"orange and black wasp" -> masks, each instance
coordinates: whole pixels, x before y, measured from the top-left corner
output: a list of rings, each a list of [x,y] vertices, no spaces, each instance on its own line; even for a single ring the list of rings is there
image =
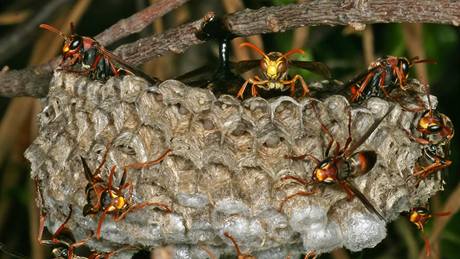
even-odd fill
[[[347,193],[348,200],[351,200],[356,195],[370,212],[375,214],[384,221],[386,220],[383,216],[361,192],[351,183],[350,178],[359,176],[367,173],[373,168],[377,160],[377,155],[375,151],[367,150],[355,152],[356,149],[372,134],[382,121],[392,110],[394,106],[389,109],[384,116],[373,123],[369,129],[361,138],[361,139],[352,145],[351,128],[352,119],[350,108],[348,111],[348,137],[343,148],[340,145],[334,138],[327,127],[325,126],[320,117],[315,104],[313,104],[314,111],[324,133],[329,136],[330,140],[325,151],[324,159],[321,160],[310,154],[298,156],[286,156],[286,158],[297,160],[302,160],[307,159],[312,160],[317,164],[310,180],[308,180],[295,176],[288,175],[281,178],[282,181],[290,179],[305,186],[322,183],[327,184],[339,184],[342,189]],[[298,196],[304,196],[313,194],[317,191],[313,190],[311,191],[303,191],[295,193],[286,197],[280,204],[280,210],[289,199]],[[336,143],[334,152],[331,155],[330,151],[334,143]]]
[[[66,226],[71,217],[72,211],[72,207],[73,206],[69,205],[69,213],[64,221],[53,234],[50,240],[43,240],[42,238],[45,225],[45,220],[46,214],[41,210],[39,229],[38,235],[37,239],[40,244],[59,245],[60,247],[55,248],[51,251],[56,258],[63,258],[74,259],[74,250],[79,247],[83,246],[92,236],[92,234],[85,239],[81,240],[77,242],[74,237],[72,233]]]
[[[450,142],[454,135],[454,130],[452,121],[444,114],[432,109],[431,105],[431,101],[428,90],[426,90],[429,105],[429,109],[423,112],[416,120],[415,134],[412,134],[408,129],[406,132],[409,138],[422,145],[422,155],[417,162],[413,174],[414,176],[418,177],[417,185],[424,179],[433,173],[446,168],[452,164],[452,161],[446,158],[450,155]]]
[[[155,206],[168,213],[172,211],[170,207],[164,204],[156,202],[146,202],[135,204],[132,201],[132,184],[126,182],[127,172],[128,168],[137,169],[143,169],[159,163],[164,160],[171,150],[169,149],[161,155],[158,159],[141,163],[135,163],[127,165],[123,167],[123,173],[118,187],[113,187],[113,178],[116,170],[116,166],[112,166],[108,178],[108,182],[105,182],[100,175],[102,168],[106,161],[109,149],[107,146],[105,153],[101,162],[97,169],[92,173],[85,159],[81,156],[85,176],[89,183],[86,187],[85,191],[87,196],[87,203],[83,209],[83,215],[85,216],[102,212],[99,219],[96,234],[97,239],[100,239],[101,228],[107,214],[111,214],[114,221],[122,220],[128,213],[149,206]],[[123,193],[128,188],[128,197]]]
[[[451,214],[450,212],[444,212],[432,213],[431,211],[424,207],[417,207],[410,209],[410,211],[409,212],[405,212],[401,213],[406,216],[407,216],[408,220],[412,223],[423,233],[424,229],[424,226],[427,221],[434,216],[447,216]],[[431,252],[431,248],[428,237],[424,237],[425,245],[425,251],[427,256],[430,256]]]
[[[435,63],[431,60],[421,60],[417,57],[409,59],[404,57],[388,56],[384,56],[371,63],[368,69],[351,80],[344,86],[351,102],[360,102],[373,96],[384,97],[395,100],[405,109],[411,111],[418,111],[424,108],[423,102],[418,99],[420,109],[410,109],[390,95],[391,92],[398,87],[404,91],[408,90],[407,85],[407,81],[411,67],[415,64],[420,63]]]
[[[96,80],[105,81],[112,76],[135,75],[142,77],[153,84],[157,84],[159,81],[158,79],[149,77],[149,76],[128,64],[119,57],[110,52],[94,39],[86,36],[81,36],[75,33],[74,30],[73,24],[71,24],[71,34],[67,35],[49,24],[40,24],[40,28],[53,32],[61,36],[64,40],[64,45],[62,49],[62,60],[59,66],[65,71],[77,73],[89,76],[89,78]]]

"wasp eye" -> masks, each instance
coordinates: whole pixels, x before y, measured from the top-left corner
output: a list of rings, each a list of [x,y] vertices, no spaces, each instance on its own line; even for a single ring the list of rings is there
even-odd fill
[[[267,62],[263,59],[260,61],[260,66],[263,71],[266,71],[267,70],[268,66]]]
[[[403,72],[404,74],[408,74],[409,72],[409,67],[410,69],[409,62],[408,60],[404,58],[405,59],[400,59],[399,62],[399,66]]]
[[[81,42],[81,38],[79,37],[75,37],[77,38],[74,38],[70,44],[69,48],[72,50],[78,49],[77,48],[80,46]]]
[[[279,71],[277,72],[284,73],[287,69],[287,67],[286,62],[281,62],[278,66],[277,70]]]

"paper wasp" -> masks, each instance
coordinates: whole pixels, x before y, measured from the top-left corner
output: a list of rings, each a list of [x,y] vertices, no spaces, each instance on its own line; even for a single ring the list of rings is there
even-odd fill
[[[145,202],[136,204],[132,203],[132,194],[133,190],[131,184],[126,182],[127,172],[128,168],[137,169],[143,169],[159,163],[172,151],[169,149],[158,158],[158,159],[141,163],[135,163],[127,165],[123,167],[123,174],[118,187],[113,187],[113,178],[116,170],[116,166],[112,166],[107,183],[101,178],[100,173],[102,168],[106,161],[109,149],[107,145],[105,153],[101,162],[97,169],[92,173],[85,159],[81,156],[85,176],[89,183],[86,187],[85,191],[87,196],[87,203],[83,209],[83,215],[85,216],[102,212],[99,218],[96,234],[97,239],[100,239],[101,228],[107,214],[111,214],[114,221],[122,220],[128,213],[149,206],[155,206],[168,213],[172,211],[170,207],[164,204],[156,202]],[[128,197],[124,196],[123,191],[129,188],[129,192]]]
[[[403,91],[407,91],[407,81],[410,69],[414,64],[421,63],[436,63],[431,60],[421,60],[417,57],[409,59],[403,57],[385,56],[371,63],[368,69],[351,80],[346,84],[345,88],[351,102],[360,102],[373,96],[384,97],[395,100],[390,94],[394,89],[398,87]],[[413,109],[407,108],[398,101],[398,102],[405,110],[416,111]],[[420,99],[419,101],[419,107],[424,107]],[[415,109],[418,111],[421,109]]]
[[[87,238],[77,242],[74,237],[72,233],[66,226],[71,217],[72,211],[72,207],[73,206],[69,205],[69,213],[64,221],[55,232],[52,236],[50,240],[43,240],[42,238],[45,225],[45,213],[41,212],[40,219],[39,231],[37,239],[40,244],[60,245],[62,247],[55,248],[51,251],[53,255],[58,258],[63,258],[74,259],[74,250],[79,247],[84,245],[91,238],[92,234]]]
[[[205,24],[205,32],[198,35],[205,35],[205,40],[212,33],[219,43],[219,65],[209,80],[204,76],[198,76],[214,70],[212,66],[204,66],[175,78],[191,86],[208,87],[217,92],[231,93],[232,94],[236,93],[237,97],[242,97],[247,84],[251,83],[252,96],[258,95],[257,87],[266,90],[275,90],[285,91],[291,88],[291,95],[294,95],[296,82],[300,81],[304,91],[304,96],[309,92],[308,87],[303,78],[299,75],[295,75],[292,79],[288,79],[288,66],[293,66],[308,70],[321,75],[327,78],[331,77],[329,68],[324,64],[320,62],[310,61],[287,60],[287,57],[296,53],[305,53],[299,49],[294,49],[284,54],[277,52],[271,52],[266,54],[257,47],[251,43],[247,42],[240,45],[242,47],[249,47],[257,51],[263,58],[260,60],[249,60],[234,62],[229,62],[230,42],[234,35],[229,32],[224,30],[222,25],[214,25],[213,20]],[[257,67],[261,67],[263,80],[258,76],[245,80],[239,75]],[[238,88],[234,89],[235,84],[244,84],[238,91]],[[212,30],[206,27],[208,24],[212,24]],[[222,89],[221,85],[225,85],[226,89]]]
[[[308,86],[303,77],[297,74],[290,79],[288,77],[288,67],[292,65],[320,74],[330,79],[330,70],[326,65],[320,62],[289,60],[287,58],[295,53],[304,54],[304,51],[300,49],[293,49],[285,53],[275,52],[265,53],[252,43],[247,42],[240,44],[240,47],[250,47],[263,57],[261,60],[251,61],[240,61],[239,66],[250,68],[256,67],[256,65],[259,65],[262,78],[258,76],[253,77],[246,80],[238,92],[237,97],[243,98],[244,91],[249,83],[251,84],[251,93],[253,97],[258,95],[257,87],[266,90],[274,90],[285,91],[290,89],[291,96],[294,96],[296,83],[298,80],[301,83],[303,90],[302,96],[306,96],[309,92]]]
[[[413,173],[414,176],[418,177],[417,185],[432,173],[442,170],[448,167],[452,164],[452,161],[447,159],[450,153],[450,142],[454,135],[454,129],[451,120],[444,114],[432,109],[431,102],[427,89],[427,96],[429,104],[429,109],[422,113],[420,117],[417,117],[415,137],[408,129],[406,132],[410,139],[411,139],[422,145],[422,155],[418,160]]]
[[[71,24],[71,34],[67,35],[49,24],[40,24],[40,28],[53,32],[61,36],[64,40],[64,45],[62,49],[62,60],[59,65],[62,70],[81,74],[85,75],[94,80],[105,81],[112,76],[133,75],[142,77],[153,84],[157,84],[159,81],[158,79],[149,77],[149,76],[128,64],[119,57],[110,52],[106,49],[93,38],[76,34],[74,30],[73,24]]]
[[[298,156],[286,156],[287,159],[300,160],[308,159],[314,161],[316,165],[310,181],[296,176],[287,175],[282,177],[281,180],[293,180],[302,185],[307,186],[314,184],[338,184],[347,194],[348,200],[351,200],[356,195],[370,212],[376,214],[381,220],[386,221],[383,216],[360,191],[351,183],[350,178],[359,176],[367,173],[373,168],[377,160],[377,153],[369,150],[354,152],[375,130],[383,120],[392,110],[394,106],[391,107],[382,118],[376,120],[361,138],[361,139],[352,145],[351,128],[352,119],[350,108],[348,111],[348,137],[343,148],[340,145],[334,138],[322,121],[317,110],[315,103],[313,103],[313,109],[324,133],[329,136],[330,140],[325,151],[324,159],[321,160],[310,154]],[[301,191],[288,196],[281,202],[279,210],[281,210],[286,202],[296,196],[304,196],[313,194],[317,191],[313,190],[311,191]],[[336,143],[334,152],[330,155],[330,151],[334,143]]]
[[[408,220],[412,223],[423,233],[424,229],[424,226],[427,221],[434,216],[447,216],[451,214],[450,212],[444,212],[432,213],[431,211],[424,207],[414,207],[416,208],[412,208],[409,212],[403,212],[402,214],[406,216],[407,216]],[[431,249],[431,248],[428,237],[424,237],[426,255],[430,257]]]

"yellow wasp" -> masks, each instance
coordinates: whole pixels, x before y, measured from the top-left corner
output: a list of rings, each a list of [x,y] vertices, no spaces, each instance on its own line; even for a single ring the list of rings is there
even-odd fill
[[[291,79],[288,75],[288,67],[292,65],[318,73],[330,79],[330,70],[326,65],[320,62],[288,60],[287,58],[295,53],[304,54],[304,51],[300,49],[293,49],[285,53],[275,52],[265,53],[252,43],[246,42],[239,45],[242,47],[249,47],[253,49],[262,56],[262,60],[251,60],[238,62],[241,67],[251,68],[255,67],[258,63],[262,73],[262,78],[255,76],[246,80],[238,92],[237,97],[243,98],[244,91],[249,83],[251,84],[251,90],[252,96],[258,96],[257,87],[266,90],[274,90],[285,91],[290,88],[291,96],[293,96],[295,91],[296,82],[300,80],[303,90],[302,96],[305,96],[310,92],[307,84],[299,74],[294,75]]]

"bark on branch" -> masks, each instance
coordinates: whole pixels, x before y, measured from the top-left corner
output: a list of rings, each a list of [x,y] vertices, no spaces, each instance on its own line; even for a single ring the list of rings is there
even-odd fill
[[[404,1],[396,0],[348,1],[323,0],[307,3],[263,8],[256,10],[248,9],[228,15],[224,19],[230,31],[239,36],[245,36],[263,33],[278,32],[304,26],[329,25],[351,25],[361,29],[364,24],[383,23],[431,23],[460,25],[460,1],[449,1],[427,0],[423,1],[411,0]],[[132,43],[121,46],[114,51],[128,62],[137,65],[171,52],[176,53],[182,53],[190,47],[204,42],[197,38],[195,34],[203,20],[200,20],[172,29],[164,33],[144,38]],[[23,85],[9,85],[9,91],[5,91],[6,83],[17,82],[23,82],[26,78],[13,80],[9,77],[21,77],[29,70],[21,70],[14,73],[8,72],[0,75],[0,95],[10,97],[24,95],[40,97],[36,92],[28,92],[23,89]],[[48,85],[36,84],[36,88],[45,89],[45,91],[39,90],[40,93],[46,92]],[[121,33],[114,29],[112,37],[117,37],[116,33]],[[40,71],[47,72],[51,78],[51,70]]]

